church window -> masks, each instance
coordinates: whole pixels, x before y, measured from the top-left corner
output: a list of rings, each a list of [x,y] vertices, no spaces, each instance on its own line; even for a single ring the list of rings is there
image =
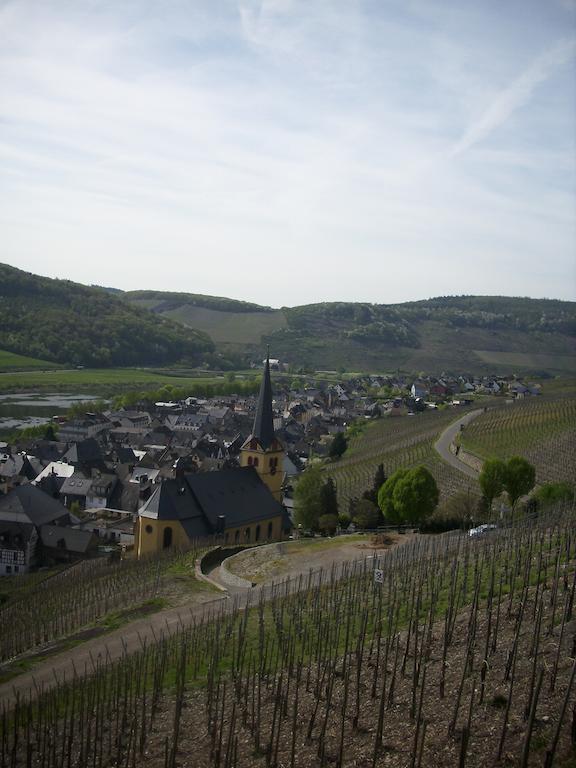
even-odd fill
[[[235,543],[238,544],[239,542],[240,535],[240,531],[238,530],[236,530],[235,533]]]
[[[260,539],[261,531],[261,526],[259,525],[256,526],[255,535],[255,540],[257,543]]]
[[[149,524],[145,526],[145,529],[146,533],[151,534],[153,531],[153,527]]]
[[[270,539],[272,538],[273,527],[273,523],[269,521],[268,526],[267,538]]]
[[[164,529],[163,536],[163,548],[167,548],[171,546],[172,542],[172,528],[168,526]]]
[[[257,467],[258,467],[259,463],[259,461],[258,457],[255,457],[254,460],[254,466]]]
[[[251,531],[251,530],[249,527],[245,529],[245,539],[248,543],[250,541]]]

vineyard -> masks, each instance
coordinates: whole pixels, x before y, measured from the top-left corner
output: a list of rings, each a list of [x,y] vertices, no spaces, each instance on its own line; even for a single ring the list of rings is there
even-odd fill
[[[433,473],[442,495],[448,496],[459,491],[469,491],[479,494],[477,484],[472,480],[441,460],[434,450],[434,444],[440,433],[464,411],[455,412],[452,408],[442,411],[429,411],[410,418],[385,418],[375,421],[360,435],[352,439],[346,453],[337,463],[327,466],[325,471],[336,483],[340,511],[347,511],[350,500],[361,496],[363,492],[371,487],[378,464],[383,463],[386,474],[390,476],[396,469],[424,464]]]
[[[465,449],[481,458],[496,457],[506,459],[513,455],[522,455],[536,467],[537,482],[573,481],[576,476],[576,397],[554,399],[522,400],[503,408],[491,410],[482,414],[468,425],[462,436],[462,444]]]
[[[0,663],[24,653],[69,636],[121,609],[132,609],[161,597],[174,597],[179,581],[184,591],[191,589],[193,576],[184,579],[179,575],[184,569],[193,574],[195,558],[208,544],[204,542],[184,552],[173,550],[148,559],[107,560],[99,559],[82,561],[44,580],[39,580],[39,574],[13,578],[24,581],[20,588],[9,591],[9,599],[0,608]]]
[[[556,510],[544,518],[527,520],[479,540],[457,533],[434,537],[420,536],[385,554],[250,592],[245,608],[228,600],[215,616],[144,646],[139,652],[112,663],[98,662],[91,677],[58,685],[3,710],[0,726],[0,766],[56,768],[126,766],[219,768],[325,766],[431,766],[485,766],[499,763],[526,766],[567,766],[574,757],[576,674],[575,620],[576,564],[575,510]]]

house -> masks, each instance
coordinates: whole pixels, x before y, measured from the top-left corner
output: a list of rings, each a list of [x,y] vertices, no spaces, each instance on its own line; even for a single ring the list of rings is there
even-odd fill
[[[81,474],[76,473],[65,479],[60,489],[60,496],[65,506],[70,508],[72,504],[77,504],[80,509],[86,508],[86,497],[89,492],[92,481]]]
[[[118,479],[115,474],[103,474],[98,472],[93,476],[89,490],[86,495],[86,509],[100,509],[106,507],[111,497]]]
[[[40,540],[42,547],[44,559],[54,562],[71,562],[93,556],[97,553],[97,548],[99,544],[98,537],[91,531],[87,531],[75,528],[52,525],[43,525],[40,529]]]
[[[69,443],[73,443],[80,442],[93,437],[106,428],[110,423],[105,417],[100,414],[87,414],[84,418],[71,421],[64,424],[59,427],[58,434],[59,440]]]
[[[415,381],[412,385],[410,392],[413,399],[423,399],[428,396],[428,390],[424,382],[420,381]]]
[[[35,552],[38,535],[34,526],[30,523],[25,523],[5,521],[0,521],[0,576],[26,573],[35,560]]]

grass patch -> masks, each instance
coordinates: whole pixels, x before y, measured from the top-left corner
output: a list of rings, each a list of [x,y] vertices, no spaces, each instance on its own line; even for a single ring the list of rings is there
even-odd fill
[[[43,370],[60,368],[60,366],[54,363],[39,359],[18,354],[0,349],[0,371],[21,370],[28,370],[41,369]]]

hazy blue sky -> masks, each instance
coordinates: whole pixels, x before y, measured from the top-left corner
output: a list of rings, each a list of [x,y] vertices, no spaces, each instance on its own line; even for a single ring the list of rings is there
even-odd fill
[[[0,0],[0,260],[40,274],[126,288],[158,288],[224,295],[279,306],[326,300],[393,302],[451,293],[505,294],[575,299],[576,292],[576,173],[575,0],[95,0]]]

